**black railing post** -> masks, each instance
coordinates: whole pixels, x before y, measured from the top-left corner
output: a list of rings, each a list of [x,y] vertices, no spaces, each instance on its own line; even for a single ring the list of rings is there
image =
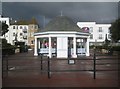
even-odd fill
[[[8,73],[8,57],[6,60],[6,69]]]
[[[48,56],[48,77],[50,80],[50,60]]]
[[[42,59],[41,60],[41,70],[43,70]]]
[[[43,57],[43,55],[41,53],[40,56],[41,60]]]
[[[3,63],[3,59],[1,57],[2,61],[2,80],[3,78],[3,71],[4,73],[3,68],[4,70],[3,66],[4,64]]]
[[[94,68],[93,72],[94,70],[93,76],[95,80],[96,78],[96,49],[94,49],[94,55],[93,59],[94,63],[94,67],[93,70]]]
[[[41,53],[40,58],[41,56],[41,70],[43,70],[43,66],[42,59],[43,58]]]
[[[117,63],[118,61],[118,76],[120,73],[120,59],[119,61],[120,57],[120,51],[118,51],[118,55],[116,56],[118,56],[117,61],[118,59]],[[120,77],[118,77],[118,81],[120,81]]]

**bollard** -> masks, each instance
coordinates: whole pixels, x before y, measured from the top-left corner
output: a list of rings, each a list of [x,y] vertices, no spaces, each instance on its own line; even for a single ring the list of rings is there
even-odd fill
[[[41,53],[40,56],[41,60],[43,57]]]
[[[94,75],[93,76],[95,80],[96,78],[96,54],[94,52],[94,58],[93,56],[94,64],[94,69],[93,67],[94,71]]]
[[[3,58],[2,60],[2,80],[3,78]]]
[[[118,76],[120,73],[120,63],[119,65],[120,61],[119,58],[120,60],[120,51],[118,51],[117,57],[118,55],[117,61],[118,59],[117,63],[118,61]],[[120,81],[120,77],[118,77],[118,81]]]
[[[41,70],[43,70],[42,62],[42,58],[41,61]]]
[[[42,59],[43,58],[41,53],[40,57],[41,55],[41,70],[43,70],[43,66]]]
[[[8,59],[6,59],[6,69],[8,73]]]
[[[48,56],[48,77],[50,80],[50,61]]]

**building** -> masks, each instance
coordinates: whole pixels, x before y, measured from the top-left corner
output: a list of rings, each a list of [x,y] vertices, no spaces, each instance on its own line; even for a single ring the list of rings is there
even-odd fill
[[[11,42],[9,43],[14,44],[15,40],[16,42],[15,37],[17,40],[17,41],[21,42],[25,42],[25,44],[31,46],[33,49],[34,45],[34,35],[33,34],[38,31],[38,26],[37,22],[33,21],[33,18],[31,21],[27,22],[23,20],[22,22],[22,20],[15,23],[11,25],[9,29],[11,33],[10,32],[11,36],[11,39],[10,37]],[[17,39],[16,37],[17,35]]]
[[[36,18],[33,18],[29,21],[22,20],[18,21],[14,21],[14,23],[10,23],[14,20],[11,21],[11,19],[7,17],[4,17],[0,16],[0,22],[4,22],[5,23],[9,26],[8,31],[9,29],[8,33],[5,34],[5,38],[7,39],[7,42],[13,45],[14,45],[14,44],[16,40],[21,42],[25,42],[25,44],[31,46],[31,48],[34,48],[34,33],[38,31],[39,27],[38,29],[38,25],[35,19]],[[98,24],[95,22],[77,22],[77,25],[82,29],[84,30],[82,31],[89,31],[90,34],[91,32],[90,39],[90,45],[96,45],[94,44],[101,45],[104,43],[104,42],[107,35],[107,39],[110,40],[109,26],[110,28],[111,24]],[[78,40],[82,42],[84,41],[82,40]]]
[[[10,23],[10,18],[8,17],[4,17],[0,15],[0,23],[6,23],[9,27]]]
[[[54,53],[56,57],[59,58],[66,58],[71,57],[76,58],[80,55],[81,55],[85,54],[83,55],[89,56],[89,33],[87,32],[83,32],[82,29],[81,29],[69,18],[65,16],[59,16],[55,18],[49,22],[43,30],[39,32],[34,34],[35,38],[34,55],[34,56],[38,56],[38,54],[46,54],[51,58]]]
[[[9,44],[10,42],[11,45],[15,45],[16,40],[17,41],[21,42],[25,42],[25,45],[27,45],[31,47],[32,49],[34,46],[34,35],[33,34],[38,31],[39,28],[38,27],[37,20],[36,22],[35,18],[33,18],[29,21],[21,20],[17,21],[13,21],[15,22],[9,20],[9,18],[5,17],[6,18],[2,17],[0,19],[1,22],[5,22],[9,27],[8,29],[9,31],[5,34],[5,38]]]
[[[36,18],[32,18],[28,26],[28,45],[32,48],[34,48],[34,42],[35,38],[34,37],[34,33],[38,32],[38,30],[39,30],[37,21],[34,19]]]
[[[90,38],[90,45],[96,45],[94,44],[98,45],[102,45],[104,42],[106,38],[107,35],[107,39],[110,40],[112,39],[110,39],[110,35],[109,26],[110,28],[111,24],[98,24],[95,22],[77,22],[77,24],[80,28],[85,30],[85,29],[89,30],[89,33],[91,33]]]
[[[28,30],[28,25],[22,25],[18,24],[20,25],[16,24],[13,24],[9,26],[9,30],[8,33],[6,33],[5,37],[9,44],[10,42],[11,45],[15,45],[15,42],[19,41],[20,42],[25,42],[26,46],[28,43],[28,38],[27,40]]]

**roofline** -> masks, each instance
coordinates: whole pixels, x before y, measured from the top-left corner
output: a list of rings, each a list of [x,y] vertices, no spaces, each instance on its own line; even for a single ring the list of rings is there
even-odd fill
[[[67,33],[71,34],[75,34],[84,35],[89,35],[90,33],[81,32],[73,31],[46,31],[44,32],[40,32],[34,33],[34,36],[40,35],[51,34],[69,34]]]
[[[89,25],[87,24],[91,25],[95,24],[96,25],[111,25],[111,23],[102,23],[90,22],[77,22],[77,25],[81,24],[82,25],[86,24]]]

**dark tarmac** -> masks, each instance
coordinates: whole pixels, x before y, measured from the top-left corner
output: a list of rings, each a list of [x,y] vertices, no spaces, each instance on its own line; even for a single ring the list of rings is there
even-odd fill
[[[4,60],[3,63],[3,87],[118,87],[118,60],[117,56],[97,56],[98,61],[97,59],[96,64],[97,62],[96,69],[96,79],[93,78],[93,56],[87,57],[81,57],[75,60],[75,64],[68,64],[68,59],[57,59],[55,58],[51,59],[50,64],[51,76],[50,80],[48,77],[47,68],[48,68],[47,63],[47,58],[43,58],[43,68],[41,71],[41,65],[40,56],[36,57],[33,56],[33,51],[29,51],[28,53],[20,53],[13,55],[8,56],[2,59]],[[8,71],[4,71],[6,70],[7,58],[8,60]]]

